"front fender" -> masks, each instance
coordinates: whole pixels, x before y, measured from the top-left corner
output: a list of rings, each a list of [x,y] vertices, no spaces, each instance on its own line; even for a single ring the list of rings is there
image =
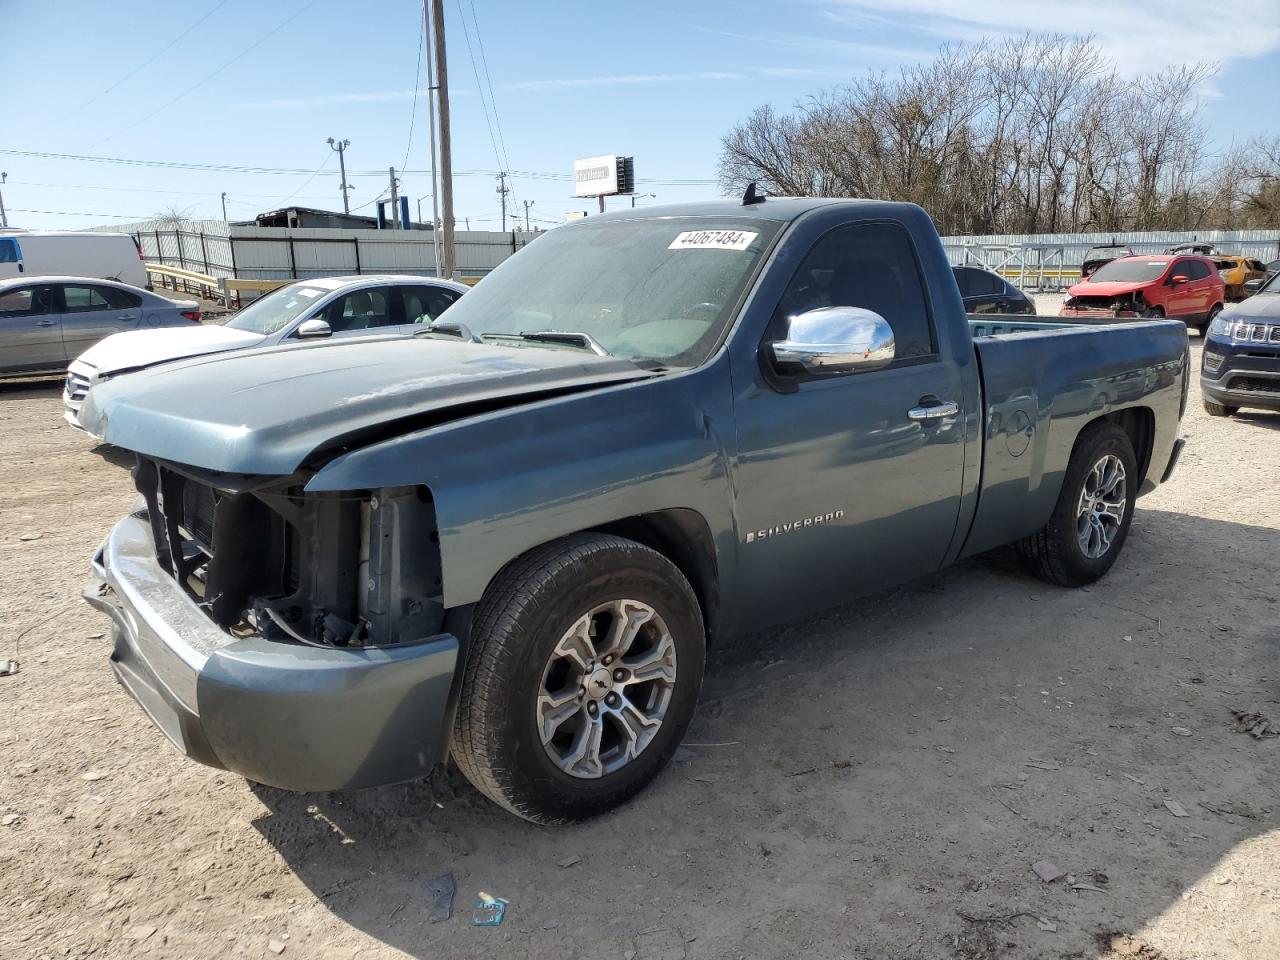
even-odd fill
[[[321,468],[307,484],[307,491],[338,491],[424,484],[431,492],[437,518],[445,608],[453,608],[479,600],[492,578],[507,562],[534,547],[567,534],[644,513],[675,508],[692,509],[701,515],[711,529],[721,571],[730,568],[736,547],[726,441],[731,438],[731,403],[727,367],[723,357],[700,369],[514,407],[399,436],[342,455]]]

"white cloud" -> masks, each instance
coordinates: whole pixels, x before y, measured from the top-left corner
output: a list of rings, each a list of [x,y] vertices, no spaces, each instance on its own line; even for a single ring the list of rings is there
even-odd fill
[[[511,89],[527,90],[618,85],[647,84],[681,82],[740,80],[745,78],[741,73],[722,71],[702,71],[693,73],[627,74],[581,78],[543,79],[514,82],[502,85]]]
[[[1239,10],[1207,8],[1203,3],[1175,0],[1156,3],[1143,0],[941,0],[896,0],[893,8],[897,29],[955,41],[1029,32],[1094,35],[1101,50],[1114,61],[1122,74],[1132,75],[1171,66],[1206,62],[1222,64],[1264,56],[1280,50],[1280,0],[1258,0]],[[884,20],[885,4],[864,0],[818,0],[824,9],[819,15],[855,26],[865,26],[868,20]]]

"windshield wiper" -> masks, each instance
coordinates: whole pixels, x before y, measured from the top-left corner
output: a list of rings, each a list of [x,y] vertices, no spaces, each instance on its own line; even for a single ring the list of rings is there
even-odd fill
[[[461,323],[446,321],[434,321],[414,330],[414,336],[438,333],[456,336],[464,340],[477,343],[482,342],[467,326]]]
[[[610,356],[609,352],[590,334],[583,332],[546,330],[548,331],[532,331],[516,333],[485,333],[481,335],[481,339],[488,337],[502,339],[516,339],[530,341],[538,341],[569,344],[579,346],[599,356]]]

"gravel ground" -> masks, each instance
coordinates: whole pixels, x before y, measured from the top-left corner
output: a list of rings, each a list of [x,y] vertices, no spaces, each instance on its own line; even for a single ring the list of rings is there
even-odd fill
[[[1141,502],[1124,556],[1106,580],[1085,591],[1057,590],[1023,576],[1005,551],[968,562],[926,580],[713,652],[702,704],[688,739],[689,755],[626,808],[575,828],[536,828],[499,811],[453,774],[411,785],[347,794],[298,795],[256,786],[178,756],[109,675],[105,620],[77,598],[91,552],[133,499],[127,473],[60,422],[57,385],[0,384],[0,659],[18,656],[22,672],[0,684],[0,957],[266,957],[457,958],[1095,958],[1275,960],[1280,954],[1280,738],[1256,740],[1231,728],[1233,708],[1279,717],[1280,414],[1207,419],[1193,384],[1185,455],[1173,481]],[[449,870],[457,883],[452,920],[430,924],[430,881]],[[473,903],[482,891],[510,902],[502,926],[471,926]],[[1043,883],[1031,866],[1048,859],[1070,876]]]

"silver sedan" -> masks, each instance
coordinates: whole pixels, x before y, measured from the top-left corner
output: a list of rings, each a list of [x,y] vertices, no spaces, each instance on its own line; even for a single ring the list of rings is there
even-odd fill
[[[64,373],[68,362],[104,338],[125,331],[134,331],[165,327],[195,327],[201,319],[199,304],[194,301],[174,301],[120,282],[64,276],[45,276],[0,280],[0,378]]]

